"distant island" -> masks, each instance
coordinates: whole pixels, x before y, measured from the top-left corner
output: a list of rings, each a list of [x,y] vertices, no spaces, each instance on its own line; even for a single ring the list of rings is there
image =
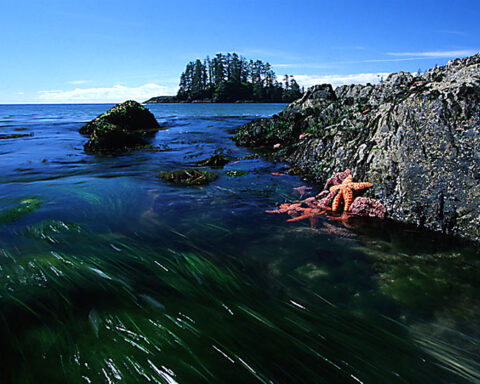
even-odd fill
[[[257,102],[268,103],[289,103],[301,97],[304,92],[292,76],[284,75],[283,81],[279,82],[275,73],[269,63],[264,63],[260,60],[248,60],[236,53],[218,54],[212,59],[206,57],[203,62],[199,59],[188,63],[185,70],[180,77],[179,89],[176,96],[159,96],[149,99],[144,103],[174,103],[178,102],[205,103]]]

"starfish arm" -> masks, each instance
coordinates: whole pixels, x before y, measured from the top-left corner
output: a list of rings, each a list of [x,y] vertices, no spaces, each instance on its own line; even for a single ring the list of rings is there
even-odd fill
[[[332,211],[335,212],[339,209],[339,207],[341,200],[343,196],[342,189],[335,197],[332,203]]]
[[[332,192],[336,191],[340,189],[342,185],[339,184],[339,185],[332,186],[330,189],[330,192]]]
[[[301,220],[306,219],[312,216],[309,214],[302,214],[302,215],[288,219],[289,220],[285,220],[288,222],[292,222]]]
[[[351,183],[350,188],[354,190],[361,190],[366,189],[372,187],[372,184],[368,182],[360,182],[358,183]]]
[[[343,188],[342,191],[344,199],[345,206],[344,208],[344,212],[347,212],[350,206],[354,199],[353,198],[353,193],[352,189],[348,188]]]
[[[353,183],[353,179],[351,175],[350,175],[346,177],[344,181],[340,184],[333,186],[330,188],[330,192],[333,192],[339,189],[340,189],[346,185]]]
[[[301,220],[306,219],[310,219],[314,217],[322,214],[326,212],[325,211],[318,209],[312,208],[314,209],[305,209],[305,210],[301,215],[288,219],[287,222],[292,222]]]

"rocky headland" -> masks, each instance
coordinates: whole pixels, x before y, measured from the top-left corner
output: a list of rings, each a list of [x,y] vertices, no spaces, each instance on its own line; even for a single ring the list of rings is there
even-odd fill
[[[157,97],[153,97],[143,102],[143,104],[147,104],[166,103],[175,103],[182,102],[178,100],[176,96],[155,96]]]
[[[290,104],[283,112],[268,119],[256,120],[241,127],[235,134],[235,140],[240,145],[275,148],[278,156],[298,172],[317,182],[322,182],[336,172],[350,168],[355,179],[373,182],[369,195],[385,204],[388,218],[472,240],[480,241],[480,54],[468,58],[451,60],[446,66],[434,68],[420,75],[403,72],[392,74],[378,85],[347,85],[333,89],[331,85],[317,85],[308,90],[302,98]]]

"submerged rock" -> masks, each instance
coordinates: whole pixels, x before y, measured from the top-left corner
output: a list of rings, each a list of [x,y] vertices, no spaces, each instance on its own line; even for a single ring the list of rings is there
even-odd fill
[[[3,139],[13,139],[18,138],[29,137],[33,136],[33,133],[29,133],[31,134],[0,134],[0,140]]]
[[[117,105],[80,128],[79,132],[82,134],[89,134],[90,138],[84,147],[85,151],[92,152],[110,152],[123,151],[134,148],[144,147],[149,145],[148,138],[152,136],[161,128],[152,113],[135,101],[127,101]]]
[[[234,136],[238,144],[250,146],[268,146],[279,141],[287,148],[284,159],[315,181],[319,182],[327,178],[339,169],[351,169],[354,178],[370,180],[374,185],[371,196],[383,202],[391,218],[401,222],[412,223],[422,227],[475,240],[480,240],[480,54],[471,57],[453,60],[443,67],[437,67],[419,76],[403,72],[390,75],[378,85],[346,85],[334,89],[329,85],[314,86],[300,99],[289,105],[283,112],[268,119],[257,120],[242,126]],[[297,139],[303,133],[310,133],[306,138]]]
[[[158,173],[157,177],[175,184],[188,185],[203,185],[208,183],[217,179],[218,175],[216,173],[207,171],[201,171],[194,169],[182,169],[184,170],[169,171],[165,171]]]
[[[228,170],[224,173],[229,177],[238,177],[246,175],[252,173],[252,171],[250,170]]]
[[[215,153],[214,155],[207,159],[199,161],[196,162],[197,165],[202,166],[208,166],[214,168],[223,168],[229,161],[223,153]]]
[[[38,209],[42,204],[42,202],[35,198],[31,198],[29,199],[25,199],[20,201],[17,206],[0,212],[0,225],[10,224],[16,221],[21,217],[30,213]]]

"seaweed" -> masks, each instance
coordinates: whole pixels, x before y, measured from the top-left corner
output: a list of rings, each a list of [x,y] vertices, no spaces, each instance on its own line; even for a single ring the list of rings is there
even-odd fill
[[[157,177],[170,182],[174,184],[187,185],[203,185],[215,180],[219,177],[216,173],[207,171],[201,171],[193,169],[182,169],[184,170],[168,171],[163,171],[158,173]]]
[[[17,206],[0,212],[0,225],[4,225],[12,223],[16,221],[21,217],[26,215],[36,210],[41,206],[42,202],[35,198],[21,200]]]

